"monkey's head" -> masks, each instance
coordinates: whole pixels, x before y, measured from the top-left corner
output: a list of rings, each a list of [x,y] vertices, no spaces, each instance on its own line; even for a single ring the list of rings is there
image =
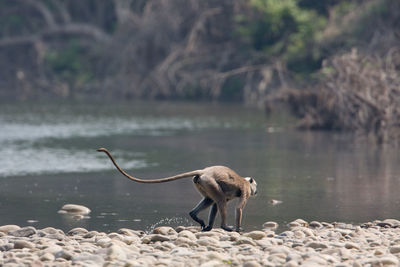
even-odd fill
[[[257,193],[257,184],[255,180],[256,179],[254,179],[251,177],[245,177],[245,179],[249,182],[251,191],[251,196],[255,196]]]

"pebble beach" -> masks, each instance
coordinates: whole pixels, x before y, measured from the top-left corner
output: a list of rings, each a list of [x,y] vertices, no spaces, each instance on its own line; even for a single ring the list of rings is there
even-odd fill
[[[400,257],[400,221],[393,219],[370,222],[358,225],[342,223],[308,222],[298,219],[287,224],[287,231],[276,232],[278,225],[274,222],[267,222],[258,230],[243,233],[227,232],[217,228],[209,232],[200,232],[198,227],[187,227],[181,226],[174,228],[167,226],[156,227],[151,233],[124,228],[112,233],[92,231],[82,228],[74,228],[67,232],[50,227],[38,229],[31,226],[21,227],[14,225],[0,226],[0,266],[200,266],[204,267],[213,266],[323,266],[398,266]]]

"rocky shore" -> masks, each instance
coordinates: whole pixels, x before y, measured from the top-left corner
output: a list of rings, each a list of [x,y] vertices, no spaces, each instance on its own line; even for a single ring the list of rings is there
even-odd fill
[[[309,222],[299,219],[288,224],[288,229],[282,233],[275,232],[278,225],[274,222],[265,222],[261,230],[242,233],[228,232],[218,229],[207,232],[200,232],[198,227],[178,227],[174,229],[168,226],[158,227],[151,233],[127,229],[121,229],[114,233],[106,233],[77,228],[65,233],[61,230],[49,227],[42,229],[36,229],[32,226],[24,227],[13,225],[0,226],[0,266],[204,266],[310,266],[398,266],[400,257],[400,221],[392,219],[356,225],[341,223]]]

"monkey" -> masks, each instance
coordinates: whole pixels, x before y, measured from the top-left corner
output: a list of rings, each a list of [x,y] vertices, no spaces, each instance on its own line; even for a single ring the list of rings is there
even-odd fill
[[[242,231],[241,225],[242,215],[242,211],[246,204],[250,196],[255,196],[257,193],[257,183],[253,178],[240,176],[230,168],[223,166],[213,166],[198,170],[187,172],[164,178],[156,179],[140,179],[130,175],[120,168],[108,150],[104,148],[98,148],[97,152],[104,152],[110,159],[119,172],[129,179],[141,183],[163,183],[185,178],[193,177],[193,182],[196,188],[203,198],[189,213],[190,217],[196,222],[200,224],[201,230],[203,232],[212,230],[217,212],[220,211],[221,223],[221,228],[227,231],[232,231],[234,230],[238,232]],[[226,225],[227,209],[227,202],[236,198],[239,199],[236,206],[235,219],[236,228],[231,227]],[[198,213],[210,207],[209,218],[207,227],[203,220],[197,217]]]

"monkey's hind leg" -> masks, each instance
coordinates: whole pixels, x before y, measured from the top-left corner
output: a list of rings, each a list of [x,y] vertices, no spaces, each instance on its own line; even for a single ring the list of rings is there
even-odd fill
[[[211,208],[210,210],[209,217],[209,225],[202,230],[203,231],[210,231],[212,230],[216,215],[218,210],[217,205],[218,204],[214,203]]]
[[[202,230],[204,230],[206,228],[205,224],[203,220],[197,217],[197,214],[201,211],[209,207],[213,202],[213,200],[207,197],[206,197],[201,201],[200,201],[196,207],[191,211],[190,210],[189,214],[193,220],[200,224]]]

